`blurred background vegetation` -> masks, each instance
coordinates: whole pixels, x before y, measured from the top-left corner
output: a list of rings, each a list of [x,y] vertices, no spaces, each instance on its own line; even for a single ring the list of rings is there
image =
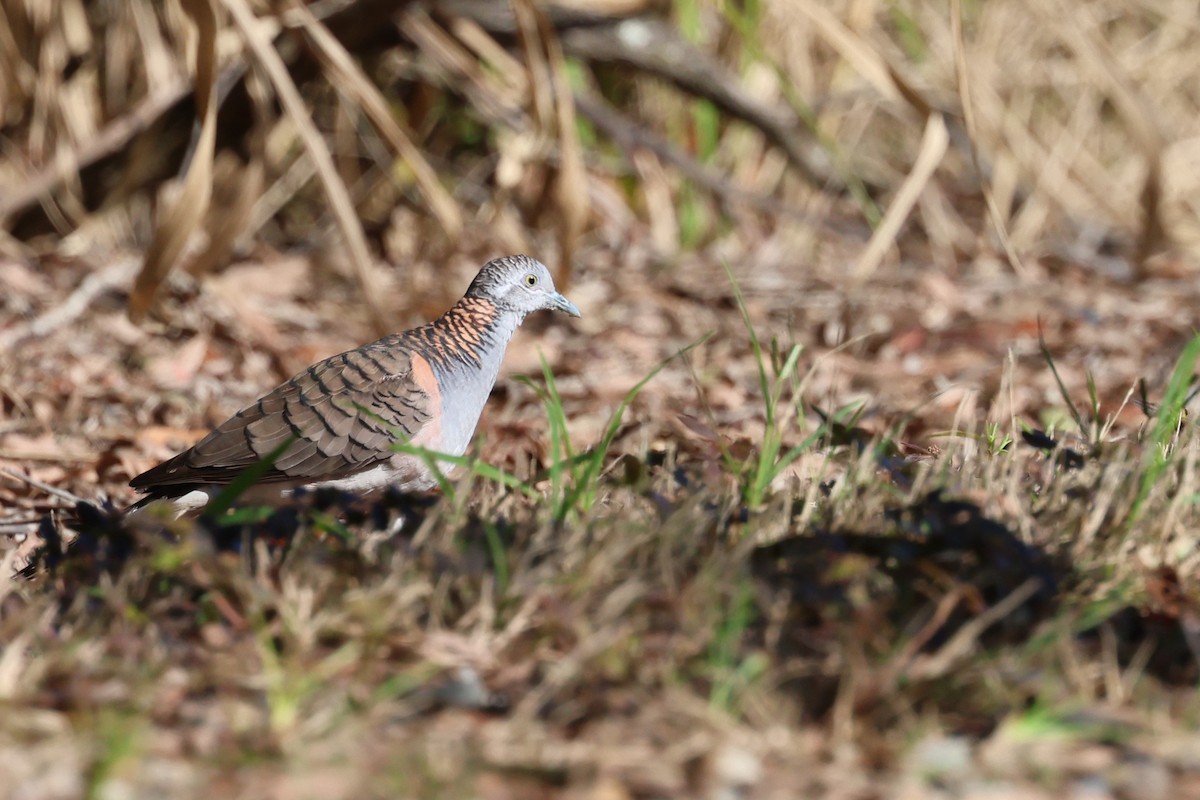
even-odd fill
[[[566,280],[592,249],[636,249],[662,265],[722,242],[727,259],[769,244],[819,274],[822,257],[838,239],[835,276],[859,284],[899,258],[953,275],[977,260],[997,260],[1027,281],[1046,277],[1064,261],[1119,279],[1143,278],[1197,253],[1200,144],[1195,132],[1200,55],[1192,45],[1197,23],[1186,2],[1000,2],[602,0],[598,2],[331,0],[323,2],[6,0],[0,8],[1,251],[15,258],[58,256],[102,262],[107,252],[149,249],[130,301],[135,316],[144,312],[171,269],[210,273],[262,247],[333,252],[336,268],[358,282],[363,303],[379,325],[387,306],[379,265],[478,249],[536,251]]]

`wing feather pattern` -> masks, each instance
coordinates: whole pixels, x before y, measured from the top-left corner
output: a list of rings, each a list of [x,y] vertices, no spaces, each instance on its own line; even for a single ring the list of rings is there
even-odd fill
[[[398,433],[411,439],[431,419],[432,400],[413,378],[411,353],[391,336],[366,347],[334,356],[305,370],[229,419],[190,449],[133,479],[131,486],[143,490],[204,483],[224,483],[283,444],[291,437],[296,437],[261,480],[265,483],[334,480],[355,474],[389,458]]]

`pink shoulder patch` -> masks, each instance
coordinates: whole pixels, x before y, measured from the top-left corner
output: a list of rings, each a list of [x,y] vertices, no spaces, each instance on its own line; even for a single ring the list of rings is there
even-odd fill
[[[417,434],[411,439],[412,444],[436,450],[440,447],[443,415],[441,390],[433,369],[428,360],[418,353],[413,353],[411,357],[412,380],[429,397],[430,407],[430,417]]]

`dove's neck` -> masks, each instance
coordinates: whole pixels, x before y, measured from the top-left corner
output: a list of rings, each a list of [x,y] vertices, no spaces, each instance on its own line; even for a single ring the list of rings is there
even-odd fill
[[[482,298],[466,296],[439,318],[425,327],[432,355],[446,371],[479,371],[490,374],[494,381],[506,348],[516,329],[522,321],[524,315],[502,309],[492,302]]]
[[[441,450],[457,455],[465,452],[486,402],[496,381],[507,345],[523,318],[519,313],[499,309],[495,304],[481,298],[466,297],[436,321],[425,327],[427,341],[426,356],[437,373],[441,393],[442,413]]]

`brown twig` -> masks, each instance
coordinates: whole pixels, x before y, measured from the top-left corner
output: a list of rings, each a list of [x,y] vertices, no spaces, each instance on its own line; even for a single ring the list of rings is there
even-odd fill
[[[763,103],[747,95],[735,75],[685,40],[666,22],[648,17],[633,17],[614,20],[611,16],[589,15],[551,16],[551,22],[560,33],[563,50],[569,55],[601,63],[622,63],[670,82],[685,92],[708,100],[727,113],[755,127],[786,154],[793,166],[811,183],[825,189],[842,186],[842,179],[811,153],[813,145],[803,140],[804,122],[791,108]],[[466,16],[491,33],[512,34],[519,28],[511,10],[506,4],[465,0],[439,5],[439,12]]]
[[[27,475],[6,468],[0,467],[0,473],[27,485],[31,486],[69,503],[73,506],[80,502],[84,502],[84,499]]]
[[[67,299],[27,323],[0,331],[0,351],[6,351],[23,341],[32,338],[40,338],[72,323],[86,312],[93,301],[111,288],[127,285],[137,270],[138,260],[127,258],[109,264],[101,269],[87,275]]]
[[[909,672],[909,678],[915,680],[931,680],[942,676],[968,656],[982,634],[990,627],[1011,614],[1033,596],[1042,586],[1042,579],[1034,577],[1026,580],[1007,596],[966,623],[935,653],[915,660]]]
[[[94,453],[60,453],[29,451],[16,451],[0,448],[0,459],[17,462],[27,462],[32,461],[44,463],[92,463],[99,457]]]
[[[575,92],[575,102],[578,110],[628,154],[639,148],[651,151],[661,159],[671,164],[696,185],[712,193],[727,210],[736,205],[747,205],[764,212],[819,224],[825,220],[787,205],[771,197],[737,187],[719,173],[706,167],[659,136],[628,117],[599,97],[587,92]]]

